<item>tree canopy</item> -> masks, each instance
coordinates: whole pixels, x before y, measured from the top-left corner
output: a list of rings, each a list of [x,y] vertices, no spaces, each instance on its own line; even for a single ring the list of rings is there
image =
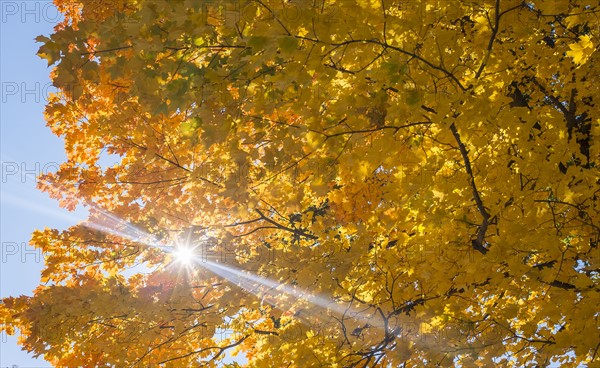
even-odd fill
[[[57,366],[220,366],[224,357],[237,353],[248,367],[313,367],[530,366],[543,366],[555,361],[568,368],[599,361],[600,196],[600,86],[600,8],[596,0],[533,1],[246,0],[54,0],[64,17],[51,36],[39,36],[41,58],[47,59],[53,82],[60,92],[49,97],[45,113],[48,127],[64,140],[67,159],[56,172],[40,176],[38,186],[70,210],[81,204],[91,209],[90,220],[63,231],[47,229],[35,231],[30,242],[45,253],[45,267],[33,296],[6,297],[0,306],[3,330],[20,334],[23,347]],[[101,164],[108,154],[119,159],[113,166]]]

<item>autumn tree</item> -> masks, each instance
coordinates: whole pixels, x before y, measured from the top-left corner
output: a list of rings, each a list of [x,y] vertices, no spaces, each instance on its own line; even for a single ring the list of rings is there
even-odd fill
[[[47,229],[34,232],[31,243],[45,252],[45,268],[35,295],[5,298],[0,308],[5,331],[20,333],[23,347],[57,366],[218,366],[226,355],[240,352],[249,367],[545,366],[554,361],[566,367],[599,362],[600,128],[599,7],[597,1],[403,1],[381,0],[206,1],[196,0],[54,0],[65,17],[49,37],[40,36],[40,56],[47,59],[58,94],[50,96],[46,109],[47,126],[64,140],[68,158],[57,172],[40,177],[39,187],[70,210],[80,203],[91,210],[91,220],[63,231]],[[113,166],[101,165],[107,153],[119,159]]]

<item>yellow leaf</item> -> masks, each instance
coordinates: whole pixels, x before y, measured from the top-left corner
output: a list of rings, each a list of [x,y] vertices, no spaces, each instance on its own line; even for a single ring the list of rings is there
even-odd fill
[[[585,64],[594,51],[594,45],[591,40],[590,36],[585,35],[581,36],[579,42],[571,44],[569,46],[571,50],[567,51],[566,55],[573,58],[574,62],[579,65]]]

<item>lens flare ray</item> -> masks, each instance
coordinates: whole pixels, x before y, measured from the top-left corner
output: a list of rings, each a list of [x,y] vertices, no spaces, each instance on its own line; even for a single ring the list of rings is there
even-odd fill
[[[264,300],[280,309],[286,309],[297,307],[298,301],[306,302],[312,307],[317,307],[343,318],[350,318],[368,323],[373,327],[383,328],[381,321],[376,321],[374,316],[359,315],[357,310],[352,311],[351,305],[338,303],[330,297],[314,295],[306,290],[291,286],[241,270],[231,265],[225,265],[195,256],[195,247],[190,247],[190,235],[180,243],[170,244],[159,241],[154,236],[94,204],[87,204],[90,214],[87,220],[63,211],[54,210],[20,198],[10,196],[2,199],[22,207],[70,220],[88,228],[160,250],[171,255],[177,263],[188,268],[195,266],[201,267],[216,275]],[[311,313],[317,317],[316,313]]]

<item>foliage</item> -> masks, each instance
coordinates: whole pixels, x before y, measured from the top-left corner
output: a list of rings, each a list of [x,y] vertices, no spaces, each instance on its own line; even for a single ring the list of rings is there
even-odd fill
[[[40,283],[33,296],[7,297],[0,308],[6,331],[20,330],[22,346],[58,366],[216,366],[226,354],[241,351],[250,367],[347,367],[545,365],[554,360],[567,367],[598,360],[600,200],[599,26],[597,1],[399,1],[349,0],[339,1],[55,0],[66,17],[50,37],[40,37],[40,56],[48,60],[54,84],[63,92],[49,98],[45,114],[49,128],[64,140],[68,158],[57,172],[41,176],[39,186],[67,208],[92,203],[169,245],[182,238],[192,238],[202,263],[180,268],[165,249],[80,224],[62,232],[49,229],[34,232],[31,242],[47,254]],[[262,283],[228,273],[216,274],[209,261],[270,280]],[[119,162],[107,168],[101,164],[106,154],[118,155]]]

